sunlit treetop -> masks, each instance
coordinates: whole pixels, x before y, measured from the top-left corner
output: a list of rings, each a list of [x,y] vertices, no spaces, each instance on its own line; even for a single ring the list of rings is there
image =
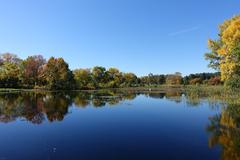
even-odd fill
[[[222,81],[230,79],[233,75],[240,71],[240,63],[239,65],[240,59],[240,16],[236,16],[224,22],[224,23],[220,25],[219,29],[220,31],[219,35],[219,39],[215,40],[211,40],[211,38],[208,42],[208,45],[211,52],[206,54],[206,59],[210,60],[210,64],[209,66],[215,69],[219,69],[221,73],[221,77]]]

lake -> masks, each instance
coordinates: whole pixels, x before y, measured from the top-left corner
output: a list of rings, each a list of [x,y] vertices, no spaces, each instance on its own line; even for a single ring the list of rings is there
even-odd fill
[[[26,92],[4,93],[0,93],[0,160],[33,160],[64,159],[69,160],[74,159],[93,160],[97,159],[110,160],[122,160],[135,159],[139,160],[180,159],[211,159],[240,159],[240,109],[238,106],[229,104],[218,100],[213,100],[201,97],[193,98],[179,91],[163,92],[148,92],[132,91],[107,90],[103,91],[81,92],[78,91],[70,92]]]

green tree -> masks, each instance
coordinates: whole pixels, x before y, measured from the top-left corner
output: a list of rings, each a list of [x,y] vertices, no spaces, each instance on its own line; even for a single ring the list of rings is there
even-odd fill
[[[133,87],[138,85],[138,79],[136,75],[132,73],[124,73],[123,76],[124,80],[124,84],[123,82],[122,87]]]
[[[72,71],[70,71],[68,64],[65,62],[63,58],[57,58],[51,57],[48,61],[46,65],[44,65],[41,77],[44,78],[47,84],[48,88],[53,89],[69,89],[73,88],[74,84],[74,80],[73,76]]]
[[[0,87],[5,88],[16,88],[20,87],[21,73],[21,66],[20,68],[21,59],[16,56],[15,54],[5,53],[0,55]]]
[[[94,79],[96,84],[99,86],[96,86],[102,88],[106,85],[107,79],[106,68],[99,66],[97,66],[93,68],[92,71],[93,79]]]
[[[94,83],[95,81],[93,79],[93,75],[92,77],[91,70],[89,69],[77,69],[73,71],[74,75],[74,80],[75,78],[77,88],[80,89],[95,89],[96,84]]]
[[[107,87],[112,88],[116,88],[120,87],[120,86],[123,81],[123,76],[121,72],[116,68],[109,68],[109,69],[106,73],[108,78],[108,82]]]
[[[149,74],[147,74],[149,75],[141,78],[142,83],[144,83],[148,85],[159,85],[164,84],[166,80],[165,77],[166,79],[165,75],[155,75],[151,73]]]

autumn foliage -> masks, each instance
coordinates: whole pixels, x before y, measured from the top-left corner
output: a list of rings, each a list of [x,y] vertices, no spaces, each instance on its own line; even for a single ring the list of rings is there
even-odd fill
[[[220,71],[221,73],[221,79],[222,81],[226,81],[231,80],[231,78],[235,75],[239,75],[240,73],[240,16],[234,16],[234,17],[230,19],[225,21],[224,23],[220,25],[219,30],[219,35],[218,39],[214,40],[210,39],[208,42],[208,45],[211,52],[206,54],[205,55],[206,59],[210,61],[210,62],[209,66]]]
[[[200,84],[205,84],[216,85],[220,84],[218,73],[208,73],[192,74],[188,76],[183,77],[181,73],[177,72],[173,74],[170,74],[164,75],[165,74],[155,75],[151,73],[146,76],[138,77],[133,73],[130,72],[126,73],[120,71],[119,69],[111,67],[112,68],[107,69],[101,66],[96,66],[92,68],[86,69],[80,69],[70,70],[67,62],[62,58],[50,57],[47,61],[43,56],[39,55],[29,56],[24,60],[20,59],[17,55],[8,53],[0,55],[0,88],[25,88],[30,89],[34,88],[41,89],[60,90],[83,89],[117,88],[130,87],[142,87],[140,86],[155,87],[161,85],[185,85],[189,84],[193,85]]]

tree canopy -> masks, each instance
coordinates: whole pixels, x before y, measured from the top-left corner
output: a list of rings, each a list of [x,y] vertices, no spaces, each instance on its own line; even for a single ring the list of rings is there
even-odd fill
[[[52,57],[47,60],[41,55],[36,55],[30,56],[23,60],[16,55],[10,53],[0,54],[0,88],[25,88],[30,89],[34,88],[41,89],[60,90],[81,89],[89,89],[112,88],[135,87],[147,86],[152,87],[160,85],[170,85],[193,84],[191,85],[200,84],[206,84],[215,85],[220,84],[219,74],[210,73],[192,74],[188,76],[183,77],[181,73],[177,72],[173,74],[163,75],[165,74],[155,74],[157,75],[151,73],[146,76],[139,77],[133,73],[129,72],[122,72],[118,69],[113,67],[107,68],[100,66],[96,66],[92,68],[85,69],[81,68],[71,71],[68,64],[63,58],[58,58]]]
[[[234,17],[230,19],[225,21],[224,23],[220,25],[219,30],[218,39],[214,40],[210,39],[208,42],[208,46],[211,52],[205,54],[206,59],[210,61],[210,62],[209,66],[220,71],[221,73],[221,80],[225,81],[231,79],[235,74],[239,75],[240,73],[240,16],[234,16]]]

